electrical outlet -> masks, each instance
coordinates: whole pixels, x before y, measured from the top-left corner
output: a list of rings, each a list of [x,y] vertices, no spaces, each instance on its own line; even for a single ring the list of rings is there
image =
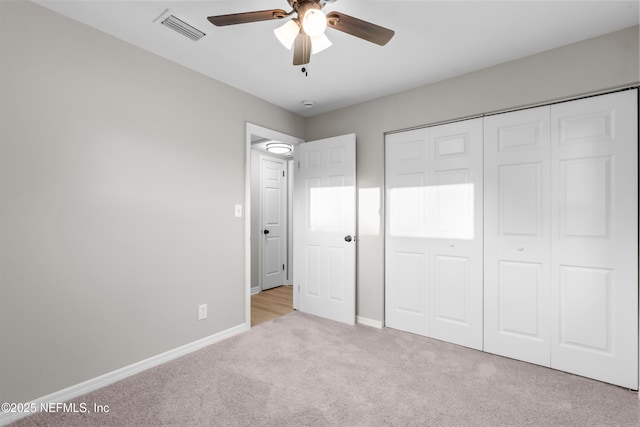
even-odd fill
[[[202,304],[198,306],[198,320],[202,320],[207,318],[207,304]]]

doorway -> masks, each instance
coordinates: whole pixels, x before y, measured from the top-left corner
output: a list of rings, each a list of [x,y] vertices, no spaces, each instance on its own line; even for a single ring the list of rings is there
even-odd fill
[[[246,123],[245,186],[245,288],[246,293],[245,322],[252,326],[258,323],[252,321],[252,311],[265,320],[287,313],[297,306],[291,287],[293,274],[292,263],[292,206],[288,201],[292,199],[292,187],[291,182],[293,162],[293,149],[304,140],[253,124]],[[277,154],[266,151],[267,145],[275,142],[289,144],[293,148],[290,153]],[[280,179],[275,181],[276,175],[280,175]],[[271,288],[275,288],[267,292],[261,292]],[[277,289],[285,285],[286,289]],[[281,184],[273,185],[278,180]]]

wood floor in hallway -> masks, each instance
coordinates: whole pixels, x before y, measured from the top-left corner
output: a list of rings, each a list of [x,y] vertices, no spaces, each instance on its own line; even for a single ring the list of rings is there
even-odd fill
[[[260,293],[251,296],[251,327],[276,318],[293,311],[293,286],[286,285],[264,291]]]

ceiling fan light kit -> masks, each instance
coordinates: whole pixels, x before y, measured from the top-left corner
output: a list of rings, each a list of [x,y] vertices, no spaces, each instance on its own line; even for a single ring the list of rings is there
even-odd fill
[[[327,27],[327,18],[321,10],[317,9],[310,9],[305,12],[302,22],[302,28],[306,34],[313,38],[319,36],[323,34]]]
[[[294,50],[293,59],[293,65],[304,65],[309,63],[311,54],[319,53],[333,44],[324,33],[327,27],[335,29],[373,43],[383,46],[394,36],[395,31],[334,11],[326,14],[321,10],[327,4],[333,3],[337,0],[287,0],[292,9],[290,12],[278,9],[212,16],[207,18],[213,25],[222,26],[278,19],[282,19],[296,13],[297,16],[274,30],[276,37],[286,48]]]
[[[316,54],[326,49],[332,45],[331,41],[328,38],[325,34],[320,34],[319,36],[311,37],[311,41],[312,49],[311,53]]]
[[[279,41],[283,44],[283,46],[290,50],[293,46],[295,39],[299,33],[300,29],[296,21],[297,20],[289,20],[283,25],[275,29],[274,32]]]

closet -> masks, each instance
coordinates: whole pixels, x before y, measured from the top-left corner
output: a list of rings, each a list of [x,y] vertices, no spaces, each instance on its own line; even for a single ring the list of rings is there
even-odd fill
[[[387,326],[635,389],[638,389],[638,128],[637,89],[386,135],[386,165],[385,322]]]

